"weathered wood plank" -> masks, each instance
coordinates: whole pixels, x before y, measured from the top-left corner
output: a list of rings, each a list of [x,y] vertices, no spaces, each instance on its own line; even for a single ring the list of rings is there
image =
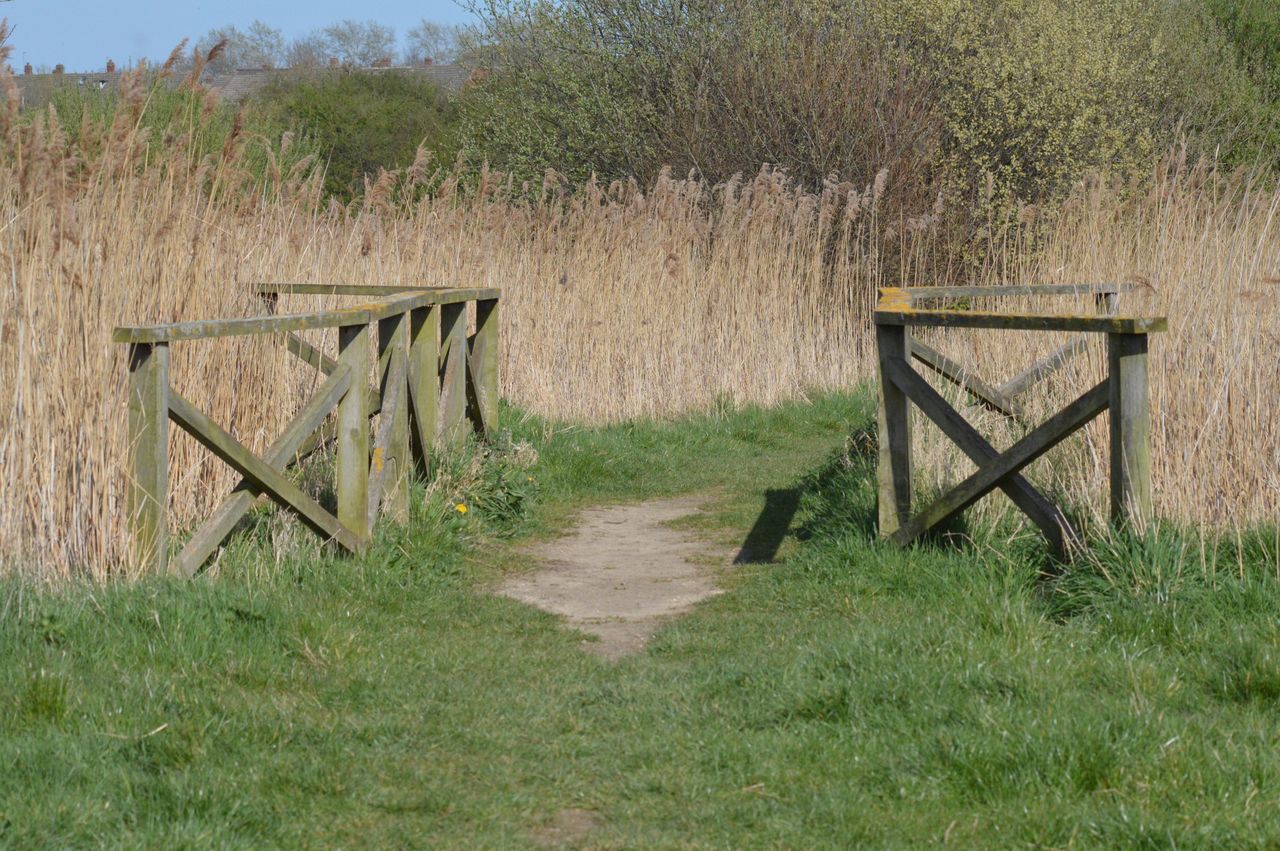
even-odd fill
[[[141,344],[129,347],[128,433],[131,456],[131,476],[127,490],[127,506],[132,538],[132,556],[139,568],[149,573],[166,573],[168,562],[167,490],[168,472],[169,347],[164,344],[151,345]]]
[[[911,440],[908,397],[889,379],[890,367],[897,364],[906,365],[911,343],[908,333],[905,328],[893,326],[877,326],[876,333],[880,373],[878,421],[878,503],[879,529],[881,537],[889,537],[909,520],[911,505]]]
[[[997,313],[972,311],[922,310],[912,309],[875,310],[874,321],[880,325],[889,325],[1046,331],[1084,332],[1118,334],[1141,334],[1165,331],[1169,325],[1164,317],[1137,317],[1078,315],[1056,315]]]
[[[447,287],[445,288],[432,288],[421,292],[425,303],[440,305],[451,304],[474,301],[491,300],[499,299],[501,294],[500,290],[496,288],[478,287]]]
[[[327,375],[333,374],[338,368],[338,362],[320,350],[305,341],[295,333],[290,332],[286,335],[285,344],[288,351],[310,366]]]
[[[474,425],[477,432],[488,439],[497,434],[498,423],[500,334],[499,327],[499,301],[495,299],[476,301],[476,331],[471,344],[470,361],[470,373],[476,401],[476,420]]]
[[[438,429],[438,412],[440,397],[440,308],[433,305],[413,310],[411,314],[409,370],[408,380],[413,451],[423,478],[430,477],[430,459],[435,446]]]
[[[1111,419],[1110,427],[1111,511],[1113,522],[1141,530],[1152,516],[1152,497],[1150,443],[1151,428],[1148,381],[1148,338],[1144,335],[1115,334],[1108,337]]]
[[[167,324],[117,327],[113,333],[113,341],[125,343],[144,343],[185,341],[233,336],[282,333],[286,332],[367,323],[372,320],[367,304],[349,308],[306,313],[234,319],[197,321]]]
[[[467,357],[468,351],[466,336],[466,303],[453,303],[440,306],[441,323],[440,379],[441,383],[440,424],[439,440],[442,446],[457,449],[464,444],[466,436],[465,422]]]
[[[388,356],[386,369],[382,372],[381,391],[383,406],[374,440],[370,469],[370,485],[368,499],[369,525],[373,529],[381,503],[385,505],[388,516],[396,523],[407,522],[409,514],[409,474],[411,467],[409,453],[408,406],[404,399],[406,390],[409,328],[409,317],[403,314],[379,322],[379,346]]]
[[[974,473],[916,515],[894,535],[893,539],[897,544],[905,545],[934,527],[949,520],[993,490],[1008,476],[1021,470],[1080,429],[1107,408],[1109,400],[1109,382],[1103,381],[1023,437],[1003,453],[983,465]]]
[[[1025,416],[1021,407],[1004,393],[971,374],[964,366],[917,339],[912,338],[910,344],[912,356],[947,380],[963,389],[981,403],[1000,414],[1020,420]]]
[[[337,417],[337,478],[338,520],[362,540],[369,538],[371,529],[368,523],[369,427],[368,394],[364,389],[370,361],[370,330],[368,325],[353,325],[339,328],[339,361],[352,369],[352,385],[339,403]]]
[[[1099,284],[965,286],[928,286],[900,288],[908,292],[915,303],[924,300],[947,298],[992,298],[1021,296],[1092,295],[1105,295],[1132,291],[1136,285],[1125,283],[1103,283]]]
[[[313,312],[230,319],[196,321],[154,325],[117,327],[112,335],[115,341],[124,343],[167,342],[216,338],[231,336],[284,333],[294,331],[365,324],[435,302],[442,298],[454,298],[460,292],[472,294],[475,290],[464,291],[403,293],[395,293],[386,298],[349,307]]]
[[[324,295],[370,297],[388,296],[423,290],[437,289],[431,287],[384,285],[318,284],[292,283],[259,283],[256,291],[263,295]]]
[[[500,290],[493,288],[479,288],[414,285],[345,285],[265,283],[257,286],[260,294],[328,295],[369,297],[388,296],[410,293],[416,294],[423,293],[438,297],[443,300],[428,300],[431,304],[499,298]]]
[[[169,410],[171,418],[203,445],[243,476],[280,506],[292,511],[311,529],[326,540],[334,540],[349,551],[356,552],[363,544],[362,538],[346,527],[280,472],[253,454],[232,436],[179,394],[170,391]]]
[[[1061,369],[1077,356],[1088,349],[1088,336],[1081,336],[1067,342],[1033,365],[1000,386],[998,390],[1007,398],[1014,398],[1024,393],[1033,386]]]
[[[338,366],[338,362],[317,348],[308,343],[295,334],[291,333],[285,336],[286,349],[304,362],[326,375],[332,375]],[[369,410],[370,416],[376,415],[381,409],[380,390],[371,386],[368,390],[369,396]]]
[[[239,521],[252,507],[262,493],[247,479],[242,479],[210,517],[190,538],[174,562],[174,573],[186,577],[193,576],[231,532]],[[351,369],[347,366],[339,366],[330,376],[266,452],[262,460],[274,469],[282,472],[302,449],[309,438],[322,424],[330,411],[334,408],[351,383]]]
[[[982,467],[1000,454],[922,377],[904,362],[882,361],[882,369],[895,384],[976,464]],[[1018,508],[1024,512],[1041,531],[1055,552],[1065,553],[1068,541],[1074,542],[1075,534],[1068,522],[1057,507],[1047,500],[1020,475],[1014,474],[1002,479],[1000,486]]]

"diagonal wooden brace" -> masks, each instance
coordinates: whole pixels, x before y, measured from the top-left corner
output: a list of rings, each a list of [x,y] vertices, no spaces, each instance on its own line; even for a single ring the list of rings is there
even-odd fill
[[[430,306],[416,309],[411,313],[408,367],[408,380],[411,446],[420,473],[425,479],[430,476],[430,460],[435,447],[440,394],[439,356],[441,323],[439,307]]]
[[[1069,341],[996,389],[1007,398],[1014,398],[1024,393],[1037,383],[1063,368],[1073,359],[1088,348],[1088,335],[1082,335]]]
[[[985,465],[999,455],[995,448],[954,409],[943,398],[932,386],[903,360],[892,358],[882,363],[883,372],[905,394],[979,467]],[[1061,554],[1066,552],[1068,541],[1075,544],[1076,534],[1060,510],[1036,490],[1020,475],[1014,473],[1004,478],[998,485],[1020,510],[1024,512],[1041,531],[1055,552]]]
[[[308,343],[295,333],[288,333],[285,338],[286,349],[304,362],[326,375],[331,375],[338,369],[338,362],[316,347]],[[381,407],[380,391],[371,386],[368,390],[369,398],[369,416],[377,415]]]
[[[911,355],[950,382],[960,387],[991,410],[1019,421],[1024,421],[1024,413],[1021,406],[999,389],[995,388],[973,375],[960,364],[928,345],[913,337],[910,341]]]
[[[388,475],[403,476],[408,474],[407,441],[407,430],[400,441],[395,440],[398,419],[402,413],[407,414],[407,409],[403,409],[407,374],[407,359],[404,351],[396,351],[390,356],[386,376],[381,419],[374,437],[370,470],[368,501],[369,528],[373,528],[387,487]],[[407,418],[400,426],[407,429]],[[396,443],[405,444],[397,450]]]
[[[175,392],[171,392],[169,402],[171,419],[217,456],[242,475],[254,487],[267,495],[280,506],[294,511],[306,525],[326,540],[332,539],[353,553],[363,548],[364,541],[340,522],[280,472],[256,456],[187,400]]]
[[[264,454],[264,461],[281,472],[302,451],[312,435],[346,392],[351,382],[351,369],[340,365]],[[206,522],[192,535],[175,561],[174,572],[187,577],[193,576],[254,504],[261,492],[247,479],[242,479]]]
[[[974,473],[914,517],[892,536],[895,543],[906,544],[923,533],[955,516],[1077,431],[1109,407],[1109,382],[1104,380],[1025,436],[1003,453],[990,460]]]

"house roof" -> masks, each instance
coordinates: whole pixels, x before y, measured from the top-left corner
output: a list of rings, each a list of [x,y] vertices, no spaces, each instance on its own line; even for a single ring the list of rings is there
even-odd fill
[[[240,102],[276,80],[304,75],[317,77],[340,73],[395,73],[410,74],[428,80],[448,92],[458,92],[470,80],[474,72],[467,66],[448,64],[380,68],[308,69],[241,69],[230,71],[207,69],[200,80],[203,85],[218,90],[225,101]],[[46,105],[59,89],[87,86],[102,89],[118,88],[123,71],[78,73],[22,74],[13,76],[25,107]],[[181,82],[181,74],[168,78],[170,86]]]

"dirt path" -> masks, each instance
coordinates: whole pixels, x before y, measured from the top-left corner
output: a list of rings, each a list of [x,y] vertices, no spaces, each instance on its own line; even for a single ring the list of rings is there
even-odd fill
[[[565,617],[568,624],[597,636],[600,640],[583,642],[584,649],[611,660],[641,651],[664,618],[689,611],[697,602],[718,593],[709,563],[728,562],[731,556],[685,532],[669,527],[671,522],[701,511],[704,500],[695,496],[633,504],[597,507],[584,510],[574,531],[566,537],[534,547],[530,553],[544,563],[538,570],[507,579],[498,592]]]

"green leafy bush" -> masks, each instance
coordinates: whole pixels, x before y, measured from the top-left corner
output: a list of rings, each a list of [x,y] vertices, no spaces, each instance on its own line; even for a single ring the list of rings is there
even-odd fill
[[[652,177],[665,165],[719,182],[737,172],[754,173],[764,161],[781,165],[810,187],[834,174],[864,186],[882,173],[902,197],[904,214],[920,216],[939,190],[966,196],[969,211],[997,203],[1058,197],[1088,171],[1130,174],[1147,170],[1158,153],[1184,138],[1195,151],[1248,157],[1266,149],[1267,103],[1237,60],[1232,46],[1199,0],[807,0],[783,5],[756,0],[733,4],[647,0],[510,0],[493,5],[488,21],[490,76],[464,98],[464,134],[475,155],[531,181],[551,167],[572,179]]]
[[[813,187],[833,173],[870,181],[882,167],[904,174],[926,167],[938,122],[929,83],[844,12],[819,3],[775,4],[754,0],[738,4],[681,4],[635,0],[575,0],[569,3],[510,4],[490,17],[489,76],[465,94],[464,136],[477,155],[524,179],[538,180],[549,167],[578,182],[590,177],[651,179],[665,166],[720,182],[739,172],[754,174],[763,163],[781,163],[800,181]]]
[[[1240,68],[1231,47],[1198,2],[1174,0],[863,0],[866,11],[900,50],[927,69],[938,88],[945,113],[943,161],[957,183],[988,197],[992,194],[1032,201],[1059,196],[1086,172],[1107,172],[1127,176],[1148,171],[1156,155],[1183,138],[1198,152],[1244,155],[1256,150],[1265,102]]]
[[[349,199],[361,191],[367,178],[375,178],[380,169],[390,170],[411,165],[421,144],[430,149],[438,162],[452,163],[457,153],[457,107],[451,98],[437,86],[411,74],[393,72],[361,73],[347,71],[285,78],[262,91],[251,104],[250,113],[278,128],[286,128],[316,147],[327,160],[325,188],[330,195]]]
[[[1273,98],[1280,97],[1280,5],[1273,0],[1206,0],[1207,6],[1214,16],[1223,26],[1257,80],[1268,89]]]

